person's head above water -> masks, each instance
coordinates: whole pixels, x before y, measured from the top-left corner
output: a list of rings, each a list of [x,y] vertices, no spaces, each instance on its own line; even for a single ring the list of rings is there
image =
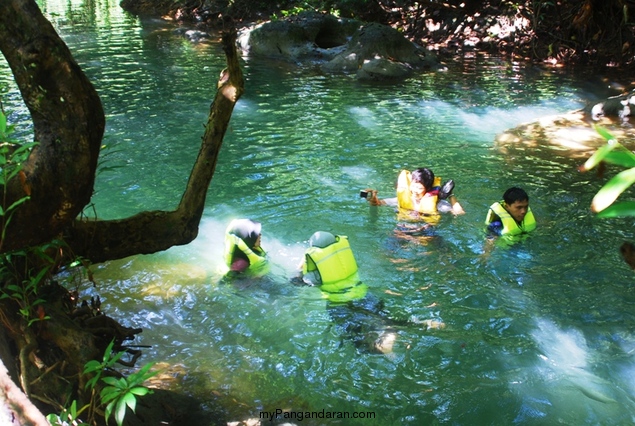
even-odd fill
[[[238,272],[242,272],[249,268],[252,262],[257,260],[265,253],[260,245],[261,241],[261,231],[262,227],[261,223],[248,219],[234,219],[228,226],[226,230],[226,234],[234,238],[226,238],[225,256],[225,260],[231,271]]]
[[[322,231],[317,231],[310,237],[309,242],[310,246],[313,247],[324,248],[336,242],[336,237],[332,234],[328,232]]]
[[[503,206],[518,223],[522,222],[528,212],[529,200],[528,194],[523,189],[516,187],[511,187],[504,193],[503,198],[504,204]]]
[[[257,245],[258,240],[261,236],[261,232],[262,226],[260,222],[257,222],[250,219],[234,219],[231,223],[227,230],[228,233],[235,235],[242,239],[246,243],[248,247],[253,248]]]
[[[434,173],[430,169],[426,168],[418,168],[411,173],[411,181],[409,190],[414,197],[418,199],[422,197],[427,192],[431,190],[433,186],[435,177]]]

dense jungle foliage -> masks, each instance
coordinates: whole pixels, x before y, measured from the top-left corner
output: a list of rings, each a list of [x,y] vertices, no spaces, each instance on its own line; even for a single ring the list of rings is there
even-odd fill
[[[399,29],[412,41],[446,53],[455,54],[467,49],[475,49],[506,54],[519,59],[562,65],[578,65],[604,67],[627,67],[632,65],[634,53],[633,32],[635,2],[631,0],[545,0],[541,1],[473,0],[414,1],[406,0],[282,0],[275,2],[261,0],[123,0],[122,7],[134,13],[160,15],[181,21],[219,28],[279,17],[305,10],[329,12],[340,16],[387,24]]]

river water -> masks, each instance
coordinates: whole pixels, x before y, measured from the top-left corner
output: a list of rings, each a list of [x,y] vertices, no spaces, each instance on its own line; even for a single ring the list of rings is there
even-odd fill
[[[575,110],[605,94],[598,78],[530,68],[477,54],[450,62],[447,71],[424,73],[399,84],[364,84],[349,76],[323,75],[312,66],[245,57],[246,92],[236,106],[211,187],[197,240],[154,255],[138,256],[94,266],[97,287],[81,286],[82,297],[101,296],[103,311],[129,326],[144,328],[134,344],[149,345],[139,363],[155,361],[167,364],[176,379],[172,386],[202,399],[213,414],[202,425],[261,416],[263,411],[292,410],[295,424],[460,425],[614,425],[635,423],[634,274],[620,258],[619,245],[633,237],[631,220],[597,220],[589,211],[590,200],[604,181],[594,174],[577,173],[579,162],[564,149],[525,147],[502,153],[493,147],[496,134],[532,119]],[[43,8],[99,92],[107,115],[105,145],[93,200],[99,218],[125,217],[143,210],[175,208],[195,158],[224,57],[216,39],[194,44],[167,22],[129,16],[112,0],[94,2],[44,2]],[[371,353],[358,346],[333,321],[317,289],[290,284],[312,233],[318,229],[349,236],[363,279],[393,319],[399,320],[392,354]],[[439,176],[456,180],[455,192],[467,213],[461,216],[444,215],[433,239],[408,240],[395,236],[395,212],[390,208],[370,208],[359,196],[359,190],[370,186],[391,197],[399,170],[430,166]],[[223,231],[235,217],[250,217],[263,223],[263,243],[273,267],[266,279],[222,282]],[[539,226],[530,239],[511,248],[486,249],[483,222],[488,206],[513,184],[526,188]],[[20,133],[29,135],[29,123],[5,62],[0,64],[3,101]],[[298,419],[299,412],[363,416],[361,420]],[[426,329],[423,320],[443,321],[445,328]]]

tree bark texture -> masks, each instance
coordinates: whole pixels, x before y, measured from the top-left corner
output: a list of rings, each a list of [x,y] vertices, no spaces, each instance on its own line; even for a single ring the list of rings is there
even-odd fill
[[[98,220],[75,220],[89,202],[92,195],[99,151],[102,141],[105,120],[102,105],[95,89],[75,61],[67,47],[40,11],[34,0],[0,0],[0,48],[10,66],[33,119],[35,138],[39,144],[24,164],[26,184],[15,178],[7,184],[8,205],[26,195],[26,186],[30,188],[31,199],[17,208],[0,250],[4,252],[46,242],[62,234],[75,254],[96,263],[137,254],[146,254],[189,243],[196,237],[208,189],[217,163],[217,159],[234,107],[245,89],[235,44],[236,36],[234,31],[222,37],[228,65],[219,79],[199,154],[179,205],[175,211],[146,211],[125,219],[104,221]]]
[[[186,187],[177,209],[173,211],[145,211],[126,219],[105,221],[81,220],[76,221],[68,228],[65,240],[76,254],[95,262],[122,258],[136,254],[148,254],[164,250],[174,245],[184,245],[196,238],[201,217],[204,210],[206,197],[217,163],[218,155],[236,103],[244,91],[244,81],[236,47],[236,33],[233,31],[224,35],[222,41],[227,60],[227,68],[223,70],[217,85],[217,91],[211,106],[201,146]]]
[[[4,189],[6,196],[5,208],[30,193],[31,200],[17,208],[2,243],[2,251],[9,251],[51,240],[73,221],[88,203],[92,195],[96,168],[105,125],[105,117],[99,97],[93,86],[73,58],[69,50],[33,0],[0,0],[0,49],[7,60],[33,120],[35,140],[39,143],[23,166],[26,178],[24,184],[18,179],[12,179]]]

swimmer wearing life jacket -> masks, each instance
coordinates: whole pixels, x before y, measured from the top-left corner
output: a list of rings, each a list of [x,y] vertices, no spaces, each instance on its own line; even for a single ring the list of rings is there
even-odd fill
[[[318,231],[312,235],[309,241],[310,246],[305,253],[305,259],[302,266],[302,279],[307,284],[318,286],[322,292],[323,296],[331,302],[346,302],[363,298],[367,292],[367,286],[361,282],[358,272],[358,267],[348,240],[347,236],[336,236],[328,232]]]
[[[260,246],[261,240],[261,223],[248,219],[235,219],[228,225],[225,235],[225,246],[224,257],[225,263],[231,274],[239,274],[248,271],[257,275],[263,275],[267,272],[268,264],[266,253],[264,249]]]
[[[446,327],[442,322],[431,320],[414,321],[393,319],[384,309],[384,302],[371,293],[365,284],[361,282],[358,272],[358,268],[347,237],[334,235],[328,232],[318,231],[311,236],[302,267],[302,281],[306,284],[318,286],[327,300],[327,309],[332,319],[342,331],[344,337],[353,341],[358,348],[377,353],[390,354],[397,337],[397,327],[415,324],[422,324],[428,329],[440,329]]]
[[[535,218],[529,204],[529,199],[528,195],[523,189],[516,187],[511,187],[504,193],[502,201],[496,202],[490,206],[485,222],[491,232],[501,236],[518,237],[529,233],[536,228],[536,223]]]
[[[455,184],[451,179],[441,187],[441,179],[435,176],[431,169],[425,168],[418,168],[412,172],[405,170],[401,170],[397,183],[397,198],[377,199],[378,191],[371,189],[366,190],[368,194],[367,199],[371,205],[379,206],[383,205],[396,206],[399,210],[399,219],[408,221],[421,220],[433,225],[438,224],[440,211],[451,211],[456,215],[465,213],[462,207],[452,192]]]

